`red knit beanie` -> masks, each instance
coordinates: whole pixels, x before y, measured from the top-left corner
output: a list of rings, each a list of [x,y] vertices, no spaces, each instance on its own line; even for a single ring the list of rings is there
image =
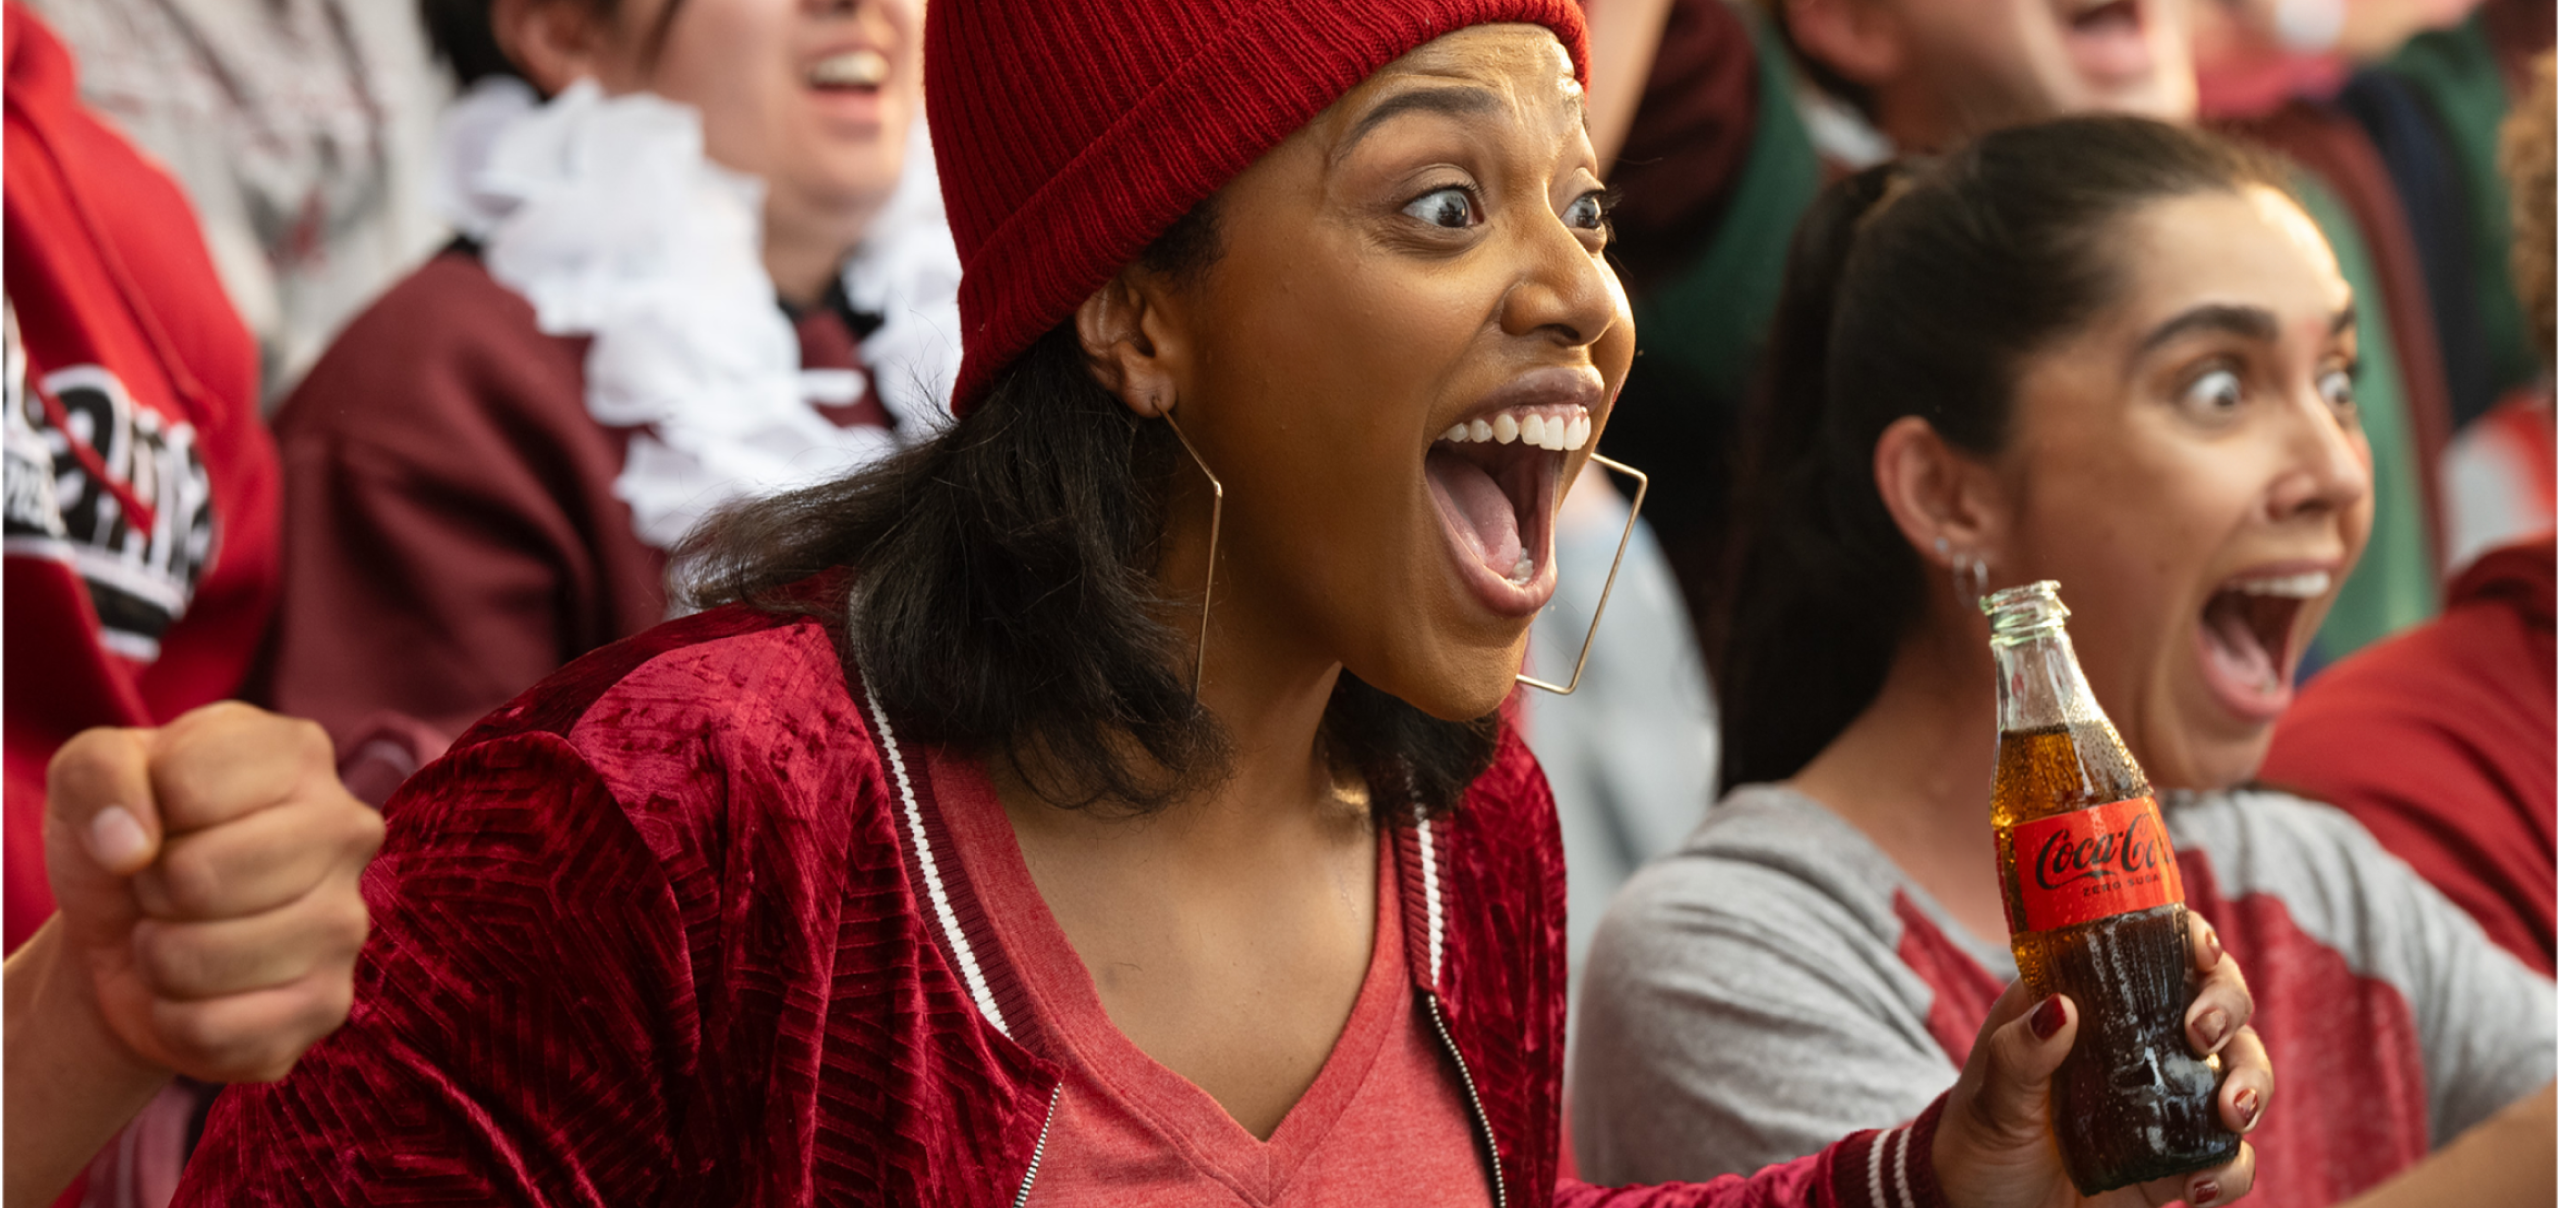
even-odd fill
[[[1583,19],[1576,0],[935,0],[927,6],[924,59],[927,109],[949,220],[964,270],[959,292],[963,356],[953,399],[955,414],[975,404],[1001,372],[1191,209],[1378,69],[1443,34],[1477,24],[1516,22],[1547,26],[1565,44],[1580,76],[1587,72]]]

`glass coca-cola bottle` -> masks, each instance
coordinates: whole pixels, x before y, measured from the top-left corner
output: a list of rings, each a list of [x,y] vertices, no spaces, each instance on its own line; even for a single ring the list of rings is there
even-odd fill
[[[2054,1079],[2053,1122],[2068,1170],[2084,1195],[2208,1167],[2234,1158],[2241,1139],[2216,1118],[2219,1062],[2190,1054],[2183,1022],[2199,983],[2190,959],[2182,883],[2151,787],[2088,688],[2063,623],[2068,615],[2051,580],[1984,596],[1998,672],[1999,745],[1991,811],[2013,951],[2023,981],[2034,995],[2066,994],[2078,1005],[2081,1021],[2076,1043]]]

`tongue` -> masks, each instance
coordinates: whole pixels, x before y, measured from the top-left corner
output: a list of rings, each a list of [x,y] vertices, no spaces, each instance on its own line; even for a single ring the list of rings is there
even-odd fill
[[[2278,676],[2273,658],[2250,623],[2249,603],[2238,593],[2226,593],[2215,596],[2205,609],[2203,617],[2209,648],[2220,668],[2238,682],[2261,691],[2273,691],[2278,685]]]
[[[1522,543],[1512,502],[1486,470],[1453,451],[1435,448],[1426,457],[1426,473],[1436,501],[1468,555],[1477,559],[1498,577],[1509,579],[1522,557]]]

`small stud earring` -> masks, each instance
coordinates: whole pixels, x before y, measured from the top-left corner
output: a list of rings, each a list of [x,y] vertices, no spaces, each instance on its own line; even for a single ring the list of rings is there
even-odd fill
[[[1981,557],[1971,552],[1955,556],[1950,565],[1951,580],[1960,603],[1974,608],[1988,592],[1988,580],[1987,565]]]

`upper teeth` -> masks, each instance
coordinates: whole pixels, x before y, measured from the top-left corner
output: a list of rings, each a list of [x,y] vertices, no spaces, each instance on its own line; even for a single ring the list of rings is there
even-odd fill
[[[2297,574],[2239,580],[2232,584],[2231,590],[2251,595],[2306,599],[2325,594],[2330,588],[2333,577],[2326,571],[2310,571]]]
[[[858,49],[828,56],[814,65],[809,74],[810,83],[822,86],[876,86],[886,82],[890,69],[889,59],[878,50]]]
[[[1480,418],[1454,425],[1439,438],[1450,443],[1474,443],[1490,441],[1508,445],[1516,440],[1529,445],[1559,451],[1580,450],[1591,436],[1591,421],[1586,408],[1574,405],[1561,407],[1518,407],[1506,409],[1488,419]]]

